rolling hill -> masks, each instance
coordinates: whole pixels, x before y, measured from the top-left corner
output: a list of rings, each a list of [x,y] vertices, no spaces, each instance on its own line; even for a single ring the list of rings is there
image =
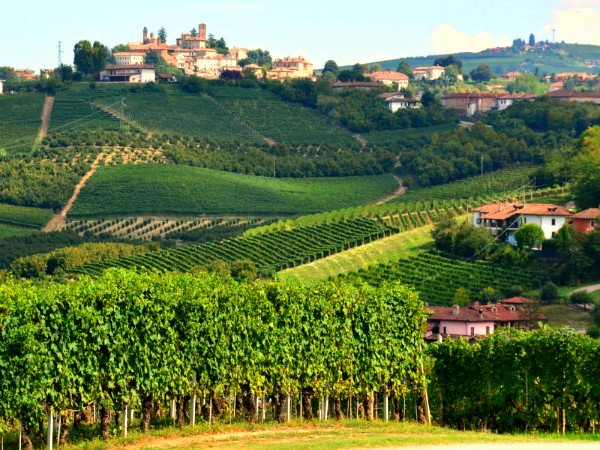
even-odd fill
[[[463,72],[467,73],[482,64],[488,65],[494,73],[499,74],[517,70],[534,72],[537,67],[540,72],[548,74],[573,71],[595,73],[600,73],[600,46],[578,44],[559,43],[553,44],[545,51],[532,51],[520,54],[516,54],[506,51],[494,51],[486,50],[476,53],[465,52],[453,54],[463,62]],[[369,62],[368,65],[380,64],[383,69],[396,69],[401,60],[407,59],[411,67],[432,65],[436,58],[447,55],[430,55]]]

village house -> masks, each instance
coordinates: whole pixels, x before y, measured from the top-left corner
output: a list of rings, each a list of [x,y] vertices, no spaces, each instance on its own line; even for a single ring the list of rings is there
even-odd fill
[[[537,96],[533,94],[518,93],[516,94],[502,94],[498,95],[497,102],[497,110],[503,110],[514,104],[516,102],[524,100],[533,101]]]
[[[551,83],[549,86],[549,92],[552,92],[562,90],[564,89],[564,82],[562,81],[556,81],[558,82]]]
[[[600,208],[589,208],[573,215],[570,217],[573,227],[578,231],[583,233],[587,233],[594,230],[600,226]]]
[[[154,66],[146,65],[141,65],[107,65],[104,70],[100,73],[100,80],[106,82],[118,82],[139,83],[156,82],[156,74]]]
[[[505,241],[511,244],[516,244],[515,233],[519,227],[525,224],[538,224],[542,229],[546,239],[554,238],[559,229],[565,224],[567,219],[572,214],[567,210],[557,205],[547,204],[499,203],[491,203],[473,209],[473,225],[477,227],[484,227],[490,230],[493,236],[500,237]]]
[[[386,98],[385,100],[387,103],[389,108],[392,112],[396,112],[400,109],[415,108],[420,108],[420,104],[419,100],[406,98],[401,95],[397,95]]]
[[[424,79],[429,80],[435,80],[443,76],[445,72],[445,68],[441,66],[426,66],[422,67],[418,67],[412,70],[413,79],[418,80]]]
[[[259,65],[255,64],[251,63],[253,64],[244,65],[243,70],[248,70],[252,72],[256,77],[260,79],[262,77],[263,73],[262,69]]]
[[[135,65],[144,64],[145,54],[132,52],[116,52],[114,54],[116,65]]]
[[[530,307],[535,301],[519,297],[502,300],[497,304],[482,304],[475,302],[463,307],[455,305],[450,307],[446,306],[435,306],[427,308],[432,312],[428,318],[425,340],[429,341],[442,340],[449,337],[454,338],[463,337],[474,340],[492,333],[501,327],[529,330],[535,322],[546,320],[544,316],[534,313]]]
[[[456,110],[459,115],[465,117],[470,117],[475,114],[489,111],[498,107],[497,102],[498,94],[490,93],[454,93],[443,96],[442,100],[442,104],[445,108]]]
[[[552,98],[565,101],[584,102],[592,102],[590,103],[600,104],[600,92],[585,92],[570,90],[556,90],[558,91],[549,92],[548,96]]]
[[[407,88],[409,84],[409,80],[408,76],[403,73],[390,70],[385,71],[379,71],[364,75],[372,81],[381,82],[387,86],[395,85],[398,91],[399,90]]]
[[[284,58],[279,58],[274,60],[272,69],[268,71],[266,75],[268,79],[277,80],[281,81],[286,79],[313,78],[314,66],[313,64],[302,57],[288,57]]]
[[[4,94],[3,93],[3,84],[5,80],[0,80],[0,95]]]
[[[339,81],[332,84],[332,88],[335,92],[350,91],[360,90],[364,91],[368,91],[378,89],[384,89],[387,87],[381,82],[339,82]]]
[[[586,72],[566,72],[562,73],[559,73],[554,76],[557,81],[565,81],[569,79],[575,78],[582,82],[595,79],[599,75],[584,73]]]
[[[23,69],[15,69],[15,74],[18,78],[30,81],[35,80],[39,77],[38,76],[35,71],[27,68]]]
[[[511,71],[513,72],[509,72],[502,76],[502,78],[510,82],[514,82],[521,74],[521,72],[517,71]]]

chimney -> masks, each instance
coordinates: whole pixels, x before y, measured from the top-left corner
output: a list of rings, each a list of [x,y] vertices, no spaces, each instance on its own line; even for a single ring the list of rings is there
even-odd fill
[[[452,315],[458,315],[460,309],[458,305],[454,305],[452,308]]]

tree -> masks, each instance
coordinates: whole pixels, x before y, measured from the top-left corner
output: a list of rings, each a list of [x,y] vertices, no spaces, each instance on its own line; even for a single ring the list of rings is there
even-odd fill
[[[337,76],[340,70],[339,71],[339,67],[337,64],[334,60],[328,60],[325,64],[321,74],[325,75],[327,73],[332,73],[337,79]]]
[[[497,291],[497,290],[490,286],[488,286],[480,291],[479,294],[479,298],[480,302],[485,303],[494,303],[498,301],[501,297],[501,293]]]
[[[167,37],[167,33],[165,28],[163,27],[161,27],[158,32],[158,38],[162,43],[166,43]]]
[[[160,63],[161,58],[155,50],[149,50],[146,54],[144,59],[144,63],[150,65],[154,66],[158,66]]]
[[[241,60],[238,62],[241,67],[243,67],[249,64],[256,64],[262,67],[267,65],[267,70],[272,67],[272,57],[269,51],[258,48],[258,49],[249,50],[246,58]]]
[[[197,37],[198,35],[198,33],[196,29],[194,28],[192,28],[190,32],[190,35],[193,37]]]
[[[119,52],[127,52],[128,50],[128,46],[125,44],[118,44],[112,48],[111,51],[113,54]]]
[[[542,229],[539,225],[535,224],[525,224],[518,228],[515,234],[515,238],[519,247],[525,249],[539,248],[542,244],[545,239],[544,233]]]
[[[591,304],[593,303],[593,299],[591,295],[591,294],[586,291],[576,291],[578,292],[574,292],[569,295],[569,302],[572,304],[582,305]]]
[[[210,48],[215,49],[218,53],[223,55],[227,54],[229,50],[227,46],[226,42],[223,37],[216,39],[216,38],[213,34],[209,34],[208,38],[206,42],[207,47]]]
[[[60,65],[60,66],[55,69],[55,74],[59,77],[62,82],[68,82],[73,80],[73,70],[72,66],[63,64]]]
[[[103,70],[109,57],[111,56],[110,50],[104,45],[97,41],[92,44],[86,40],[82,40],[75,44],[74,49],[74,63],[78,72],[80,72],[83,76],[92,75],[96,75]]]
[[[8,82],[13,82],[18,81],[18,78],[15,71],[12,67],[2,66],[4,67],[0,67],[0,79],[4,80]]]
[[[234,279],[239,281],[246,280],[252,280],[256,279],[258,275],[258,271],[255,265],[251,260],[247,259],[241,259],[234,261],[231,265],[231,275]]]
[[[427,90],[422,94],[421,101],[423,107],[427,107],[437,105],[439,104],[439,102],[432,91],[428,90]]]
[[[548,280],[543,286],[540,292],[540,298],[542,301],[550,303],[558,299],[558,290],[557,286],[553,283]]]
[[[352,68],[352,71],[356,73],[357,74],[363,75],[365,72],[365,66],[360,64],[361,63],[355,63]]]
[[[535,42],[535,37],[533,33],[532,32],[529,36],[529,45],[531,46],[535,46],[536,40]]]
[[[572,164],[572,169],[575,180],[572,187],[572,192],[576,203],[579,208],[584,209],[596,207],[600,204],[600,126],[595,126],[590,128],[582,134],[580,142],[580,153],[575,159]]]
[[[403,73],[411,78],[412,74],[412,70],[409,63],[407,59],[404,59],[399,62],[397,69],[398,72]]]
[[[456,56],[452,55],[449,55],[444,57],[440,57],[435,60],[434,61],[433,65],[436,66],[446,67],[452,65],[456,66],[460,72],[462,69],[462,63]]]
[[[485,82],[491,79],[493,75],[489,66],[487,65],[481,65],[471,71],[470,74],[471,79],[476,82]]]
[[[515,81],[507,85],[507,90],[512,93],[527,93],[542,94],[547,91],[547,87],[546,83],[540,82],[536,76],[530,73],[523,73],[517,77]]]
[[[523,52],[526,44],[524,40],[517,38],[518,39],[514,39],[511,48],[511,52],[515,53],[519,53]]]
[[[464,306],[468,305],[470,302],[470,298],[469,293],[467,289],[463,287],[460,287],[456,289],[456,290],[452,301],[453,305]]]

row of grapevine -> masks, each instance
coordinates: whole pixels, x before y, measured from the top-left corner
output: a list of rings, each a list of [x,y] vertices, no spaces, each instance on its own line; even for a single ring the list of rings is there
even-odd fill
[[[41,125],[41,119],[42,109],[44,102],[44,95],[40,94],[26,93],[21,94],[8,95],[0,95],[0,116],[2,119],[0,122],[0,156],[2,156],[2,148],[8,153],[15,153],[19,151],[27,151],[31,150],[37,134]]]
[[[436,211],[442,209],[459,209],[469,211],[476,206],[490,202],[510,200],[531,201],[540,198],[568,193],[568,186],[550,187],[532,190],[523,190],[516,192],[503,191],[486,194],[483,189],[481,195],[471,192],[472,196],[462,198],[459,194],[455,197],[448,196],[446,192],[454,189],[454,185],[461,182],[454,182],[439,187],[440,191],[435,188],[422,189],[428,193],[420,194],[421,190],[416,191],[410,195],[406,194],[391,202],[378,205],[366,205],[330,211],[316,214],[306,215],[293,219],[282,220],[267,226],[255,228],[246,232],[247,236],[271,232],[276,230],[315,226],[324,223],[328,224],[363,217],[382,217],[393,216],[420,211]]]
[[[325,225],[288,231],[282,231],[250,237],[245,237],[185,246],[174,249],[163,250],[142,255],[107,261],[78,268],[73,272],[99,275],[104,269],[111,267],[144,267],[161,271],[179,270],[186,271],[196,266],[207,265],[216,260],[231,262],[241,259],[250,259],[260,268],[266,270],[279,270],[303,264],[389,235],[399,230],[371,219],[357,219],[333,225]]]
[[[0,286],[0,303],[4,305],[0,317],[0,423],[20,422],[25,448],[31,448],[31,438],[42,431],[45,415],[68,417],[69,410],[90,411],[94,404],[100,415],[102,437],[109,438],[111,411],[142,410],[142,429],[148,432],[152,419],[175,403],[179,420],[183,421],[186,410],[196,412],[197,396],[203,396],[207,420],[230,417],[232,407],[249,421],[257,421],[257,398],[272,398],[280,405],[302,395],[301,418],[313,419],[312,397],[332,396],[337,411],[342,399],[366,401],[365,417],[373,419],[374,391],[397,397],[409,391],[421,391],[421,344],[425,313],[416,293],[396,283],[380,288],[327,282],[316,285],[287,285],[271,283],[240,283],[207,275],[155,274],[113,270],[94,280],[85,277],[71,283],[45,286],[8,282]]]
[[[464,260],[435,252],[427,252],[408,259],[401,259],[394,263],[378,265],[340,276],[344,280],[360,280],[376,286],[392,280],[397,280],[411,286],[419,292],[423,301],[431,305],[450,305],[458,288],[466,289],[472,301],[478,300],[478,295],[483,288],[491,287],[502,292],[515,286],[530,287],[538,287],[540,280],[538,274],[527,270],[516,270],[501,267],[491,262]]]

